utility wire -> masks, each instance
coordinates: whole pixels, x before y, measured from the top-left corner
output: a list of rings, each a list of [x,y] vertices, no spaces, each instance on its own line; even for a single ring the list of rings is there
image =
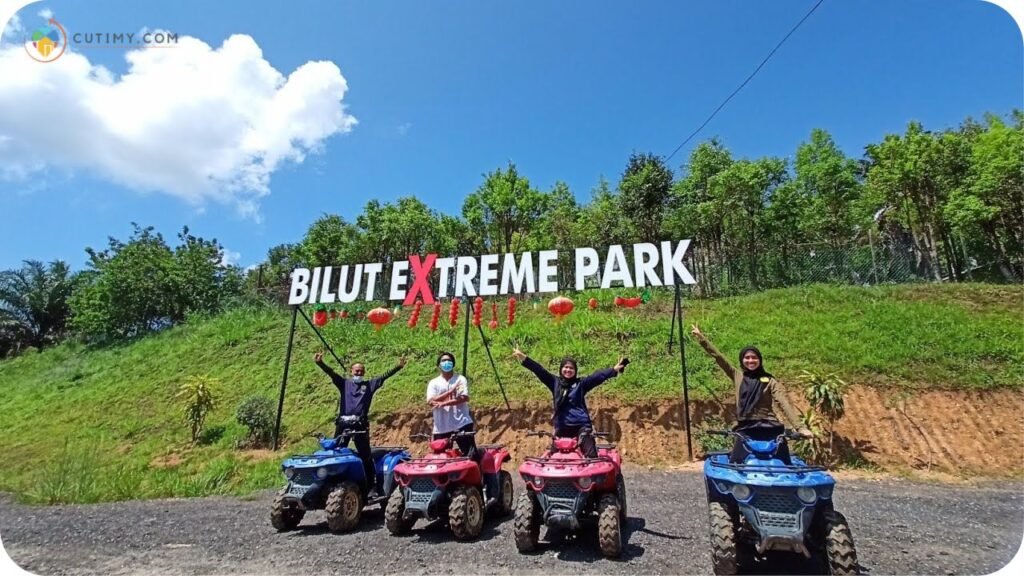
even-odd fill
[[[825,0],[819,0],[768,54],[751,74],[719,105],[698,128],[695,129],[666,159],[667,162],[707,125],[724,106],[754,77],[769,60],[774,54],[787,40],[815,11]]]

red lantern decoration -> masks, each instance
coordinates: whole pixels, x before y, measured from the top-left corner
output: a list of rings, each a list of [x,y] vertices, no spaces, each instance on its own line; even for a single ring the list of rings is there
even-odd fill
[[[488,325],[492,330],[498,328],[497,309],[497,302],[492,302],[491,310],[492,312],[492,318]]]
[[[516,308],[517,301],[514,297],[510,297],[508,303],[508,325],[513,325],[515,320]]]
[[[326,310],[323,306],[318,306],[315,310],[313,316],[313,324],[317,327],[322,327],[327,324],[328,320],[328,315]]]
[[[348,311],[343,309],[339,314],[342,319],[345,319],[349,317],[349,313]]]
[[[475,301],[474,299],[472,322],[475,327],[479,327],[481,322],[483,299],[480,297],[476,297]]]
[[[458,298],[454,298],[451,303],[449,313],[449,320],[450,326],[454,328],[457,325],[460,306],[460,302]]]
[[[390,322],[393,318],[393,314],[389,309],[379,307],[372,310],[366,315],[369,322],[375,325],[375,329],[379,331],[382,327]]]
[[[596,310],[598,306],[598,302],[596,298],[590,298],[588,302],[589,309],[592,310]]]
[[[498,322],[496,319],[492,319],[489,323],[488,325],[490,329],[494,330],[498,328]]]
[[[549,311],[556,317],[556,321],[560,321],[565,316],[572,312],[574,308],[574,303],[570,299],[560,296],[551,300],[548,304]]]
[[[634,308],[642,303],[642,298],[638,297],[628,298],[616,297],[615,302],[616,306],[630,308]]]
[[[432,315],[430,320],[429,327],[432,332],[436,330],[438,326],[440,313],[441,313],[441,306],[440,302],[435,302],[433,308]]]
[[[616,296],[614,300],[614,303],[616,307],[620,307],[624,305],[623,304],[624,299],[620,296]]]

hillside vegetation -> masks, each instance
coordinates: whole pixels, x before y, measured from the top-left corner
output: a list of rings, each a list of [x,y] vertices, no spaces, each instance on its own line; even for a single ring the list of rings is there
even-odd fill
[[[272,308],[236,309],[212,318],[191,318],[186,324],[122,345],[97,349],[68,343],[0,363],[0,454],[0,488],[36,502],[90,501],[219,493],[241,494],[279,484],[279,454],[235,449],[247,431],[235,421],[235,410],[244,398],[254,393],[278,400],[289,322],[287,312]],[[730,384],[688,337],[689,325],[694,322],[730,357],[748,343],[762,348],[768,369],[783,381],[793,383],[802,370],[834,372],[849,383],[921,389],[966,389],[1021,388],[1020,367],[1024,362],[1021,286],[962,285],[910,285],[868,288],[815,285],[718,300],[686,302],[687,358],[691,398],[720,398],[731,403]],[[633,360],[627,372],[592,393],[626,402],[679,396],[681,389],[678,348],[666,351],[672,303],[671,292],[656,292],[652,302],[632,311],[612,308],[612,293],[603,292],[599,311],[586,310],[587,294],[573,295],[577,310],[557,325],[545,309],[546,300],[521,303],[515,325],[506,327],[503,300],[499,315],[503,326],[496,331],[483,328],[511,402],[546,401],[548,392],[510,357],[512,343],[549,366],[565,355],[575,355],[583,373],[611,365],[624,354]],[[426,383],[435,373],[434,362],[440,350],[454,350],[462,367],[463,307],[457,330],[447,326],[447,305],[438,332],[428,331],[429,307],[415,330],[406,327],[407,311],[378,333],[364,320],[334,320],[322,332],[344,361],[363,360],[370,374],[384,372],[406,353],[411,361],[378,394],[371,415],[422,407],[424,420],[430,417],[423,398]],[[311,448],[307,434],[331,429],[338,393],[311,360],[322,344],[300,318],[296,336],[283,421],[287,451]],[[204,445],[192,446],[175,392],[190,375],[215,379],[216,408],[206,420],[206,429],[224,430]],[[478,331],[471,332],[468,370],[474,407],[504,403]],[[484,324],[490,319],[490,307],[485,305]]]

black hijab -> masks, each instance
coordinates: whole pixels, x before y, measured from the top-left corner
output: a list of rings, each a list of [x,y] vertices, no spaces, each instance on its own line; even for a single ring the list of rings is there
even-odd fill
[[[578,381],[578,368],[576,360],[571,357],[565,357],[559,365],[559,369],[553,393],[553,409],[556,414],[560,407],[566,400],[573,387]],[[571,365],[577,371],[573,378],[567,380],[561,374],[561,369],[567,365]]]
[[[763,359],[761,353],[756,347],[751,346],[743,349],[739,356],[740,367],[743,373],[743,378],[739,388],[737,399],[737,421],[743,421],[754,408],[762,397],[765,385],[761,380],[765,378],[770,379],[774,377],[764,370]],[[748,370],[744,367],[743,358],[749,352],[753,352],[759,360],[759,366],[754,370]]]

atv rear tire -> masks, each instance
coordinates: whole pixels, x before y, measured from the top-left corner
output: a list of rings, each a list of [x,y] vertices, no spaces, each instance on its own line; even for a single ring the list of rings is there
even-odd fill
[[[506,471],[501,471],[499,477],[499,481],[501,497],[499,507],[499,511],[502,516],[507,516],[513,513],[515,509],[514,491],[512,478],[510,473]]]
[[[854,543],[848,522],[842,514],[833,510],[828,510],[823,515],[824,545],[826,558],[830,574],[838,576],[845,576],[858,574],[858,562]]]
[[[539,539],[539,532],[541,521],[541,510],[538,502],[528,488],[520,496],[515,509],[514,534],[517,550],[521,553],[527,553],[535,550]]]
[[[271,524],[277,531],[282,532],[295,529],[304,517],[305,511],[293,505],[288,505],[285,498],[286,490],[284,489],[277,493],[272,505],[271,514]]]
[[[737,574],[738,569],[737,554],[736,529],[733,516],[725,503],[718,502],[709,502],[709,520],[713,573],[719,576]]]
[[[482,530],[484,517],[484,503],[479,489],[473,486],[459,486],[453,490],[449,510],[449,523],[454,536],[458,540],[469,540],[477,537]]]
[[[415,523],[416,517],[405,519],[405,503],[403,490],[400,487],[393,490],[391,495],[388,499],[385,511],[385,523],[386,527],[391,534],[396,536],[407,534]]]
[[[599,502],[598,509],[599,514],[598,525],[599,546],[603,555],[609,558],[618,558],[622,551],[622,533],[621,510],[618,498],[612,494],[604,494]]]
[[[617,494],[619,501],[621,517],[623,523],[627,522],[627,502],[625,480],[620,472],[617,476]]]
[[[355,528],[358,524],[361,516],[363,505],[363,498],[360,490],[353,482],[343,482],[330,491],[325,508],[328,527],[332,532],[346,532]]]

